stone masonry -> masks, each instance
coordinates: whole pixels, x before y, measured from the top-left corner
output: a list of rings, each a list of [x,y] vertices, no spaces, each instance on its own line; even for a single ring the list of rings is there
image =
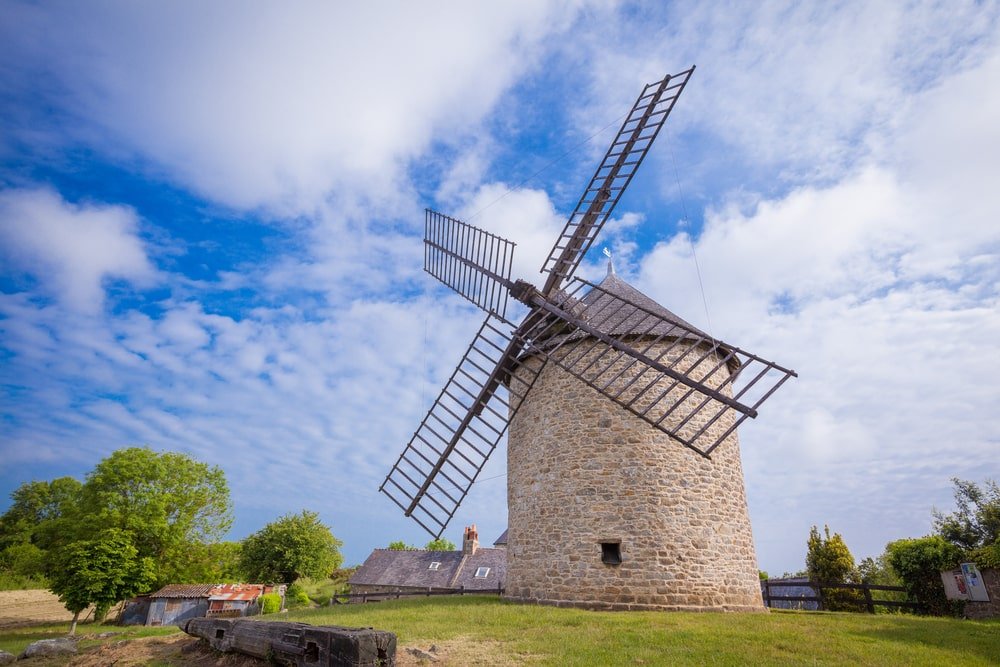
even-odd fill
[[[508,564],[506,597],[514,600],[598,609],[764,611],[745,494],[738,441],[735,431],[706,459],[672,439],[549,362],[510,425],[508,448]],[[662,358],[671,361],[678,355],[701,357],[706,349],[682,343]],[[709,427],[719,435],[732,424],[731,414]],[[717,387],[729,371],[723,366],[707,383]],[[712,353],[703,363],[710,369],[718,363]],[[539,367],[540,359],[532,357],[521,362]],[[565,346],[588,345],[587,339]]]

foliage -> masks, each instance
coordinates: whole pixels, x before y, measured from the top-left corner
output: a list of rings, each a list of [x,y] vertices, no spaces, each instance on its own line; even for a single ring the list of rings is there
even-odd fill
[[[858,579],[858,573],[854,559],[840,534],[835,532],[831,537],[829,527],[825,525],[825,536],[820,534],[817,527],[813,526],[809,534],[806,566],[810,580],[822,583],[855,583]],[[824,609],[832,611],[845,610],[857,610],[862,596],[858,590],[822,589],[821,594]]]
[[[767,572],[762,570],[758,571],[759,576],[759,580],[764,581],[769,579],[770,578]]]
[[[317,513],[304,510],[300,514],[284,516],[243,540],[240,556],[241,568],[249,579],[264,583],[292,583],[304,576],[319,578],[326,577],[341,565],[343,560],[339,550],[342,542],[334,537],[329,528],[320,522]]]
[[[46,569],[45,552],[33,543],[27,542],[26,543],[12,544],[0,552],[0,569],[8,572],[13,575],[24,577],[29,579],[44,580]]]
[[[309,596],[303,587],[296,583],[291,585],[286,589],[285,598],[288,608],[292,608],[311,605],[311,601]]]
[[[606,612],[510,603],[493,596],[454,596],[384,601],[377,604],[351,604],[291,612],[288,620],[314,624],[391,629],[407,645],[425,647],[435,643],[443,650],[441,664],[633,665],[908,665],[960,667],[1000,664],[1000,635],[997,623],[901,615],[829,614],[773,610],[767,614],[712,614],[680,612]]]
[[[443,538],[438,538],[430,541],[424,546],[425,550],[432,551],[455,551],[457,548],[453,542]]]
[[[296,581],[295,586],[300,586],[314,604],[321,606],[328,605],[334,596],[346,594],[350,591],[348,581],[358,567],[351,568],[341,568],[334,571],[330,577],[324,578],[317,578],[303,577]]]
[[[921,612],[930,614],[941,615],[955,612],[954,606],[947,600],[939,571],[955,567],[961,558],[961,550],[939,535],[920,538],[899,540],[889,543],[886,548],[886,557],[888,562],[902,581],[902,584],[921,606]]]
[[[864,558],[858,565],[858,571],[861,581],[871,584],[886,586],[902,586],[903,582],[889,564],[887,552],[875,558],[869,557]],[[907,594],[900,591],[880,591],[873,593],[874,597],[880,600],[898,601],[902,602],[907,599]],[[904,613],[903,608],[875,605],[875,613]]]
[[[70,514],[75,508],[81,486],[80,482],[70,477],[61,477],[50,482],[40,481],[26,482],[11,493],[12,504],[0,518],[0,550],[14,544],[37,543],[37,528],[44,523]]]
[[[170,583],[235,583],[247,580],[240,567],[240,542],[224,541],[206,544],[196,543],[187,545],[186,559],[175,561],[171,569],[173,573]]]
[[[81,653],[93,646],[108,642],[122,642],[133,639],[151,636],[160,636],[179,633],[180,629],[176,626],[122,626],[111,624],[89,623],[78,627],[78,647]],[[66,634],[65,623],[45,623],[37,625],[0,626],[0,650],[19,655],[30,643],[43,639],[65,638]],[[54,664],[41,658],[34,658],[23,663],[37,667]],[[113,637],[98,638],[101,633],[113,633]]]
[[[49,585],[47,580],[43,579],[37,579],[16,574],[0,568],[0,592],[7,591],[37,589],[47,589]]]
[[[970,551],[1000,543],[1000,488],[995,481],[987,479],[982,489],[974,482],[951,478],[954,485],[954,496],[957,508],[955,512],[946,515],[936,510],[933,511],[935,532],[940,536],[964,550]]]
[[[269,614],[278,612],[281,607],[281,596],[277,593],[268,593],[266,594],[262,594],[259,598],[259,602],[261,606],[262,614]]]
[[[75,631],[76,619],[79,613],[93,603],[99,612],[95,616],[100,620],[105,612],[116,602],[147,589],[155,577],[155,568],[151,557],[140,556],[127,533],[109,528],[94,539],[73,542],[62,548],[55,554],[51,578],[51,589],[74,615],[71,634]]]
[[[403,551],[412,550],[418,550],[418,548],[407,544],[404,541],[400,540],[391,542],[388,546],[389,550]]]
[[[90,534],[111,528],[122,530],[130,535],[140,556],[154,558],[159,568],[156,584],[162,585],[180,578],[192,545],[214,541],[228,531],[232,521],[228,486],[222,469],[197,461],[184,454],[171,452],[157,453],[147,448],[127,448],[119,450],[100,462],[89,475],[80,493],[80,508],[84,526]]]

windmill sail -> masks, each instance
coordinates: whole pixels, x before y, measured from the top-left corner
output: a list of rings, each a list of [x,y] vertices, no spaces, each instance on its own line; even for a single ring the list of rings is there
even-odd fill
[[[648,85],[643,89],[572,213],[543,266],[542,271],[550,274],[542,291],[548,293],[571,277],[614,209],[670,113],[694,70],[693,68]]]
[[[537,319],[534,327],[518,329],[523,345],[576,377],[642,419],[706,457],[746,418],[757,416],[756,408],[795,372],[713,338],[639,294],[621,294],[627,284],[610,278],[600,285],[574,278],[558,305],[539,303],[551,316]]]
[[[438,538],[442,533],[507,429],[509,417],[515,412],[537,377],[538,370],[523,372],[509,379],[507,388],[496,389],[501,381],[508,381],[514,357],[509,349],[513,342],[513,326],[491,314],[486,318],[456,369],[387,476],[380,489],[426,530]]]
[[[440,213],[426,209],[425,222],[425,270],[446,285],[487,312],[492,312],[504,317],[507,308],[514,243],[496,235]]]

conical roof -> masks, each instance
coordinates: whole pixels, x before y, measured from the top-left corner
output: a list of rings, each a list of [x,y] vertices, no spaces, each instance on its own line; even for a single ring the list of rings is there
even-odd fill
[[[675,314],[618,277],[614,270],[609,270],[606,278],[580,300],[586,307],[587,320],[592,323],[601,331],[610,335],[661,335],[694,339],[701,338],[711,340],[710,336]],[[628,308],[618,308],[622,305],[611,297],[615,297],[631,302],[664,319],[650,331],[647,317],[643,312]]]

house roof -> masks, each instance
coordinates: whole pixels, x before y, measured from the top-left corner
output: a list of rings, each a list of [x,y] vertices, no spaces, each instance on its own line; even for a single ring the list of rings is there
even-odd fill
[[[505,529],[501,535],[493,542],[494,546],[500,546],[502,545],[507,546],[507,539],[508,529]]]
[[[503,587],[506,579],[506,560],[507,554],[505,549],[479,548],[475,553],[467,556],[451,586],[468,590],[496,590]],[[475,577],[478,568],[489,568],[484,577]]]
[[[208,597],[210,591],[216,584],[169,584],[148,596],[151,598],[201,598]]]
[[[225,585],[214,586],[209,592],[209,599],[214,600],[235,601],[233,600],[253,601],[263,593],[265,587],[261,584],[223,584]]]
[[[349,580],[350,585],[370,585],[444,589],[463,587],[467,590],[495,590],[504,584],[506,571],[506,553],[503,549],[479,548],[476,553],[463,558],[462,551],[440,551],[375,549]],[[475,578],[475,572],[480,567],[489,567],[491,572],[484,578]],[[439,563],[437,569],[430,569],[433,562]]]

